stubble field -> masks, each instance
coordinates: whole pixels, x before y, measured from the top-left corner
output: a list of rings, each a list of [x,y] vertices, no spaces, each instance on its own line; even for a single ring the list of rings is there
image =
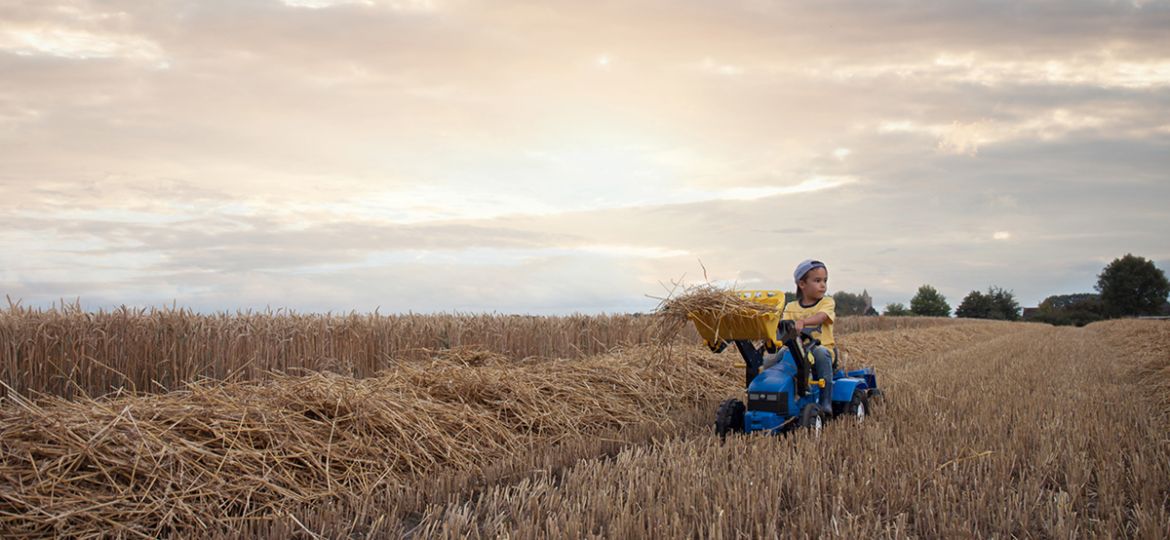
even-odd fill
[[[874,365],[886,395],[867,422],[834,421],[819,435],[731,437],[722,445],[709,429],[715,402],[742,392],[742,375],[731,353],[713,356],[686,334],[661,345],[645,317],[494,319],[484,316],[402,319],[344,317],[286,320],[270,313],[255,320],[127,313],[121,324],[92,315],[11,310],[0,319],[5,390],[0,402],[0,537],[159,537],[712,537],[1166,537],[1170,529],[1170,323],[1120,320],[1077,329],[1018,323],[844,318],[839,330],[849,365]],[[135,393],[108,393],[118,380],[134,382]]]

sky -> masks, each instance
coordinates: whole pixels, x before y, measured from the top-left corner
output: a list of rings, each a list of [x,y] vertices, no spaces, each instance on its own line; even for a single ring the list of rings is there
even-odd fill
[[[8,1],[0,5],[0,293],[26,307],[78,302],[87,308],[178,305],[201,311],[278,308],[312,312],[490,312],[546,314],[650,311],[677,283],[792,290],[792,269],[808,257],[828,264],[830,291],[870,292],[876,306],[908,301],[921,284],[935,285],[955,307],[967,292],[1002,286],[1028,307],[1050,295],[1092,291],[1102,267],[1129,252],[1170,270],[1170,1],[1028,0],[623,1],[319,0]]]

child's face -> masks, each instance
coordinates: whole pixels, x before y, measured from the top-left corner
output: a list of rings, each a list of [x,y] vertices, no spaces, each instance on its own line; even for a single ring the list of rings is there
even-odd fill
[[[798,285],[800,288],[803,298],[808,301],[818,301],[824,297],[827,291],[827,270],[824,268],[815,268],[807,273]]]

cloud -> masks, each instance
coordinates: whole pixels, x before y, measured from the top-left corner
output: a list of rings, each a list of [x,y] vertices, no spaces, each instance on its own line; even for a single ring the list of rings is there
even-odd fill
[[[5,24],[0,30],[0,54],[7,53],[25,57],[47,57],[71,60],[126,60],[144,63],[153,67],[166,67],[166,53],[156,40],[135,31],[128,25],[129,15],[125,12],[104,10],[83,2],[62,4],[38,3],[19,3],[0,11]]]
[[[975,156],[981,147],[1024,140],[1054,141],[1079,135],[1107,133],[1114,137],[1144,138],[1157,135],[1160,128],[1143,117],[1146,111],[1141,108],[1095,103],[1084,103],[1073,108],[1059,107],[1042,110],[1033,109],[1026,111],[1000,111],[1000,118],[981,118],[968,121],[953,121],[948,124],[920,124],[910,120],[884,120],[873,129],[880,134],[914,134],[928,136],[937,139],[937,149],[940,153]]]
[[[80,295],[101,303],[170,301],[214,308],[287,303],[293,307],[342,310],[379,304],[397,309],[641,309],[662,280],[698,276],[700,258],[716,280],[782,287],[793,263],[813,255],[831,262],[835,289],[869,289],[878,302],[906,301],[919,284],[931,282],[953,297],[994,284],[1015,289],[1023,300],[1041,298],[1052,288],[1089,288],[1099,262],[1126,251],[1151,255],[1164,250],[1170,163],[1170,59],[1164,46],[1170,11],[1167,2],[932,2],[895,8],[867,1],[541,3],[327,1],[145,4],[118,1],[16,2],[0,6],[0,146],[0,269],[0,289],[41,302]]]
[[[369,7],[381,7],[396,10],[411,10],[426,11],[435,9],[437,2],[433,0],[281,0],[282,3],[290,7],[316,9],[322,9],[343,6],[355,5]]]
[[[1170,86],[1170,61],[1159,59],[1127,60],[1119,54],[1107,50],[1066,60],[1060,57],[1049,59],[1012,60],[995,58],[983,59],[971,53],[961,55],[941,54],[929,59],[893,64],[875,64],[871,63],[838,65],[828,71],[818,68],[810,68],[807,74],[816,77],[824,77],[839,81],[865,79],[895,79],[901,82],[937,85],[941,83],[958,84],[971,84],[989,87],[1039,85],[1072,86],[1088,86],[1101,88],[1150,89]]]
[[[720,62],[710,57],[706,57],[699,62],[684,64],[688,68],[705,74],[721,76],[736,76],[744,73],[745,69],[741,66],[731,63]]]
[[[156,43],[136,36],[118,35],[105,35],[65,28],[6,28],[0,35],[0,51],[6,51],[25,56],[40,54],[72,59],[83,59],[121,58],[157,62],[164,58],[164,53]]]

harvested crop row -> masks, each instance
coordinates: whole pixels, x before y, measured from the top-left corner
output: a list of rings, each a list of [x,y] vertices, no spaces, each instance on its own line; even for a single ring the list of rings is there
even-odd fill
[[[0,532],[0,536],[62,534],[83,536],[111,530],[148,536],[271,515],[286,506],[324,500],[341,493],[353,494],[403,486],[404,481],[438,471],[469,471],[538,445],[554,445],[590,434],[649,424],[670,427],[677,412],[732,391],[727,367],[706,357],[668,358],[645,347],[618,355],[521,364],[483,355],[408,364],[376,378],[359,379],[328,374],[278,378],[268,384],[194,384],[188,390],[160,395],[100,400],[26,402],[0,410]]]
[[[1098,338],[1098,347],[1107,348],[1107,353],[1113,355],[1120,364],[1130,366],[1132,379],[1144,388],[1162,404],[1162,412],[1170,417],[1170,321],[1152,320],[1130,320],[1099,321],[1086,327]]]
[[[927,328],[860,332],[838,336],[838,343],[846,363],[871,366],[883,370],[879,375],[897,375],[898,371],[905,368],[912,358],[945,352],[955,347],[992,339],[1007,333],[1035,331],[1048,326],[1038,324],[997,321],[960,320],[950,324]],[[894,368],[886,372],[884,368]]]
[[[430,476],[460,472],[498,480],[499,464],[531,454],[563,453],[562,459],[593,456],[597,447],[581,440],[614,433],[628,441],[679,431],[679,419],[698,406],[739,391],[740,372],[732,368],[730,355],[718,357],[694,346],[669,349],[637,348],[617,354],[576,360],[516,362],[498,355],[466,350],[446,350],[433,363],[411,362],[375,378],[359,379],[327,374],[279,378],[266,384],[197,384],[184,391],[161,395],[12,405],[0,409],[0,487],[0,530],[4,535],[89,534],[155,535],[186,530],[235,530],[243,523],[289,515],[292,508],[317,507],[336,499],[367,501],[377,492],[399,497],[413,486],[433,485]],[[856,346],[890,340],[907,349],[919,346],[933,330],[855,336]],[[978,340],[989,331],[981,324],[956,326],[954,340]],[[392,499],[373,511],[383,514],[404,503]]]
[[[804,432],[791,437],[738,437],[723,445],[710,435],[686,436],[654,446],[629,448],[614,459],[587,460],[560,474],[547,474],[520,485],[500,486],[455,504],[432,507],[409,532],[433,538],[478,537],[539,538],[568,536],[753,538],[758,537],[1110,537],[1163,538],[1170,529],[1170,447],[1166,440],[1164,416],[1148,414],[1151,396],[1126,375],[1128,367],[1096,343],[1099,336],[1092,330],[1015,327],[1002,336],[940,353],[909,357],[901,366],[889,361],[888,395],[876,418],[862,425],[834,421],[817,439]]]

